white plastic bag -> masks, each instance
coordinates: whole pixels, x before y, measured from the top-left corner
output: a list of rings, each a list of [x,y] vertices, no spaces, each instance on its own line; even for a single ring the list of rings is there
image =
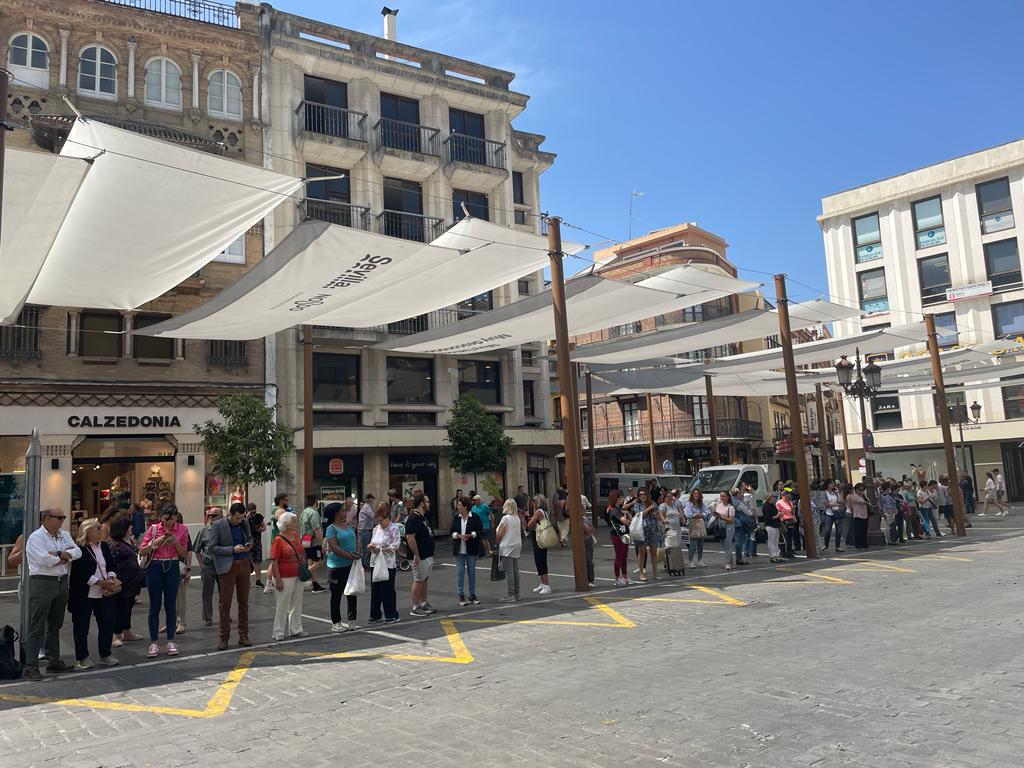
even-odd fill
[[[372,569],[372,582],[384,582],[389,580],[390,576],[386,561],[386,556],[382,553],[377,553]]]
[[[344,591],[345,596],[361,594],[365,592],[365,578],[361,562],[358,559],[353,562]]]
[[[643,512],[637,512],[630,522],[629,531],[630,536],[633,542],[644,542]]]

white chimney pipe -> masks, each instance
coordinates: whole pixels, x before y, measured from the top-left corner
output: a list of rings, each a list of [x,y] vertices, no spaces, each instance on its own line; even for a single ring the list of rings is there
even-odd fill
[[[381,11],[381,14],[384,18],[384,38],[393,41],[397,40],[397,19],[398,9],[394,9],[384,6]]]

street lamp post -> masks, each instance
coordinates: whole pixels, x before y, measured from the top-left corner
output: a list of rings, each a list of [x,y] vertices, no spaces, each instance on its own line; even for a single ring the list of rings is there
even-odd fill
[[[968,407],[965,403],[949,406],[948,409],[950,416],[950,420],[957,423],[959,433],[960,463],[960,469],[967,470],[967,463],[964,436],[963,430],[964,424],[975,424],[979,423],[982,410],[982,406],[976,400]],[[968,409],[971,413],[968,417]]]
[[[875,472],[873,459],[868,459],[869,444],[872,440],[866,416],[865,401],[874,397],[881,388],[881,368],[872,361],[862,368],[859,347],[855,351],[856,364],[851,363],[844,354],[836,365],[837,376],[840,384],[847,395],[858,399],[862,426],[862,445],[865,455],[865,467],[867,477],[874,477]]]

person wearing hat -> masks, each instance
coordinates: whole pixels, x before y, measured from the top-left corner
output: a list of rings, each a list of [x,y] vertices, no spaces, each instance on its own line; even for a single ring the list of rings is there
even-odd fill
[[[490,538],[491,520],[491,507],[484,503],[482,498],[479,494],[475,494],[472,498],[472,513],[480,519],[483,531],[482,542],[484,546],[486,556],[490,557],[492,553]]]

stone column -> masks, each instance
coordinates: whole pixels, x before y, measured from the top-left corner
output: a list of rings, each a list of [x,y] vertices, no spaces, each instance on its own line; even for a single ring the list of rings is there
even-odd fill
[[[174,435],[177,440],[177,451],[175,456],[174,501],[182,515],[186,524],[204,523],[205,497],[205,454],[202,444],[195,442],[195,434]],[[189,464],[190,456],[193,463]]]
[[[200,109],[199,101],[200,101],[199,70],[200,54],[197,52],[191,52],[192,68],[192,108],[196,110]]]
[[[137,43],[135,39],[130,36],[127,41],[128,54],[127,67],[127,97],[132,100],[135,96],[135,58]]]
[[[59,29],[60,39],[60,56],[59,79],[59,86],[63,88],[67,88],[68,52],[68,43],[70,35],[70,30],[64,29]]]

